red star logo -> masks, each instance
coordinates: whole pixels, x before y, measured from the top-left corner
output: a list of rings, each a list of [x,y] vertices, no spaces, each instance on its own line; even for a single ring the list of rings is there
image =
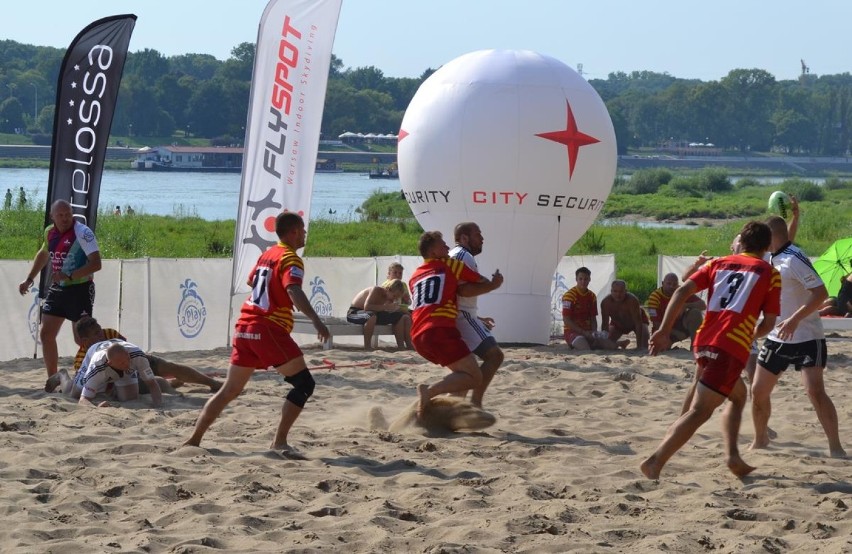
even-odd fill
[[[567,122],[565,130],[555,131],[536,134],[537,136],[563,144],[567,146],[569,163],[569,181],[572,176],[576,163],[580,147],[600,142],[598,139],[579,131],[571,109],[570,103],[566,99],[567,111]]]

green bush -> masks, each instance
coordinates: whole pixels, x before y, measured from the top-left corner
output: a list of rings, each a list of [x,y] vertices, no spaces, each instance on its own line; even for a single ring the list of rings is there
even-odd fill
[[[635,172],[627,183],[622,187],[625,194],[652,194],[657,192],[661,185],[669,183],[672,179],[672,174],[669,170],[662,168],[656,168],[652,169],[642,169]]]
[[[780,185],[782,190],[790,194],[795,195],[800,202],[811,201],[822,201],[825,197],[823,188],[811,181],[797,178],[784,180]]]
[[[829,177],[824,182],[824,187],[828,190],[840,190],[851,187],[852,185],[849,181],[842,180],[837,177]]]
[[[382,192],[376,191],[355,211],[360,213],[363,219],[368,221],[397,220],[413,219],[413,215],[408,204],[399,192]]]
[[[699,190],[700,186],[695,177],[685,176],[679,176],[672,179],[667,185],[663,185],[658,192],[658,194],[666,196],[670,194],[677,197],[702,197]]]
[[[725,170],[716,168],[710,168],[700,171],[698,178],[698,185],[700,189],[712,192],[726,192],[732,190],[733,186]]]
[[[735,188],[739,190],[744,188],[759,187],[763,185],[756,179],[749,177],[738,179],[734,185]]]

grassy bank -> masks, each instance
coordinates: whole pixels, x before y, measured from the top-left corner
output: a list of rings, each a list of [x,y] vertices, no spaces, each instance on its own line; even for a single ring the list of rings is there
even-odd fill
[[[673,197],[666,190],[653,194],[612,194],[603,217],[638,215],[650,220],[673,219],[694,223],[688,229],[646,228],[639,225],[593,225],[566,254],[573,255],[615,254],[618,277],[627,280],[631,290],[644,299],[656,286],[657,255],[696,255],[704,249],[712,255],[726,255],[732,238],[746,220],[766,217],[766,199],[770,191],[765,187],[744,186],[732,191],[688,199]],[[196,217],[138,215],[117,217],[106,211],[99,215],[97,233],[103,255],[107,258],[123,259],[143,257],[231,257],[235,221],[208,222]],[[397,193],[378,193],[369,199],[360,210],[361,221],[340,222],[318,219],[311,220],[305,257],[357,257],[401,254],[416,255],[417,239],[422,230]],[[836,239],[852,235],[852,185],[823,190],[823,200],[801,201],[802,221],[796,241],[812,256],[818,256]],[[31,259],[41,242],[44,206],[29,202],[25,210],[0,210],[0,232],[3,237],[0,259]],[[710,224],[702,218],[721,218]]]

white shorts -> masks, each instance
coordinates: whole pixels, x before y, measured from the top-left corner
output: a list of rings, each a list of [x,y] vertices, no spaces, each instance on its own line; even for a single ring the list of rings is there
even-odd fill
[[[466,311],[459,310],[458,316],[456,321],[458,329],[463,340],[471,352],[481,356],[484,352],[476,352],[483,342],[490,339],[489,343],[496,344],[490,332],[480,320],[475,316]]]

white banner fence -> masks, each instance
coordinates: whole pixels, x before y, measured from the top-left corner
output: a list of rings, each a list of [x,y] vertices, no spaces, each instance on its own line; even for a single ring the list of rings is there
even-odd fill
[[[203,350],[228,346],[233,323],[245,298],[243,294],[229,298],[232,259],[179,259],[145,258],[125,260],[104,260],[102,270],[96,274],[97,293],[94,314],[104,327],[115,328],[146,351],[157,352]],[[422,261],[418,256],[386,256],[370,258],[305,258],[306,271],[303,289],[317,312],[324,318],[344,319],[350,300],[362,289],[385,281],[388,265],[395,260],[403,264],[405,281]],[[0,313],[0,324],[5,331],[0,337],[0,361],[41,356],[40,344],[36,346],[38,331],[38,311],[35,288],[22,298],[16,289],[31,267],[31,261],[0,260],[0,299],[4,308]],[[616,278],[615,255],[563,257],[554,273],[551,290],[551,335],[562,335],[561,297],[575,282],[574,272],[581,266],[588,267],[593,275],[590,288],[601,300],[609,291],[611,282]],[[673,272],[680,276],[694,260],[694,256],[658,256],[658,284],[666,273]],[[59,336],[59,356],[71,356],[77,351],[70,330],[70,323],[66,322]],[[852,319],[822,318],[826,330],[852,329]],[[360,344],[360,337],[340,337],[335,339],[336,344]],[[300,344],[312,344],[317,341],[314,335],[294,335]],[[229,299],[234,311],[229,320]]]
[[[229,296],[231,281],[232,259],[183,259],[145,258],[125,260],[104,260],[102,270],[96,274],[96,297],[94,315],[104,327],[116,328],[132,342],[149,352],[204,350],[228,346],[232,326],[245,295]],[[352,298],[363,288],[380,284],[385,280],[388,266],[393,260],[403,263],[405,281],[423,260],[415,255],[365,258],[306,258],[303,289],[321,317],[344,318]],[[36,343],[38,332],[38,310],[35,288],[22,298],[18,293],[18,284],[28,273],[31,261],[0,260],[0,299],[4,308],[0,313],[0,324],[5,331],[0,339],[0,361],[41,356],[41,348]],[[561,335],[561,296],[574,282],[574,270],[585,265],[592,271],[591,289],[601,297],[606,294],[615,275],[614,255],[563,257],[553,277],[551,312],[553,335]],[[72,338],[70,323],[66,322],[60,332],[58,343],[60,356],[72,356],[77,350]],[[301,344],[314,344],[317,338],[309,335],[295,335]],[[340,337],[354,340],[353,345],[361,342],[359,337]],[[229,319],[229,307],[234,310]]]

